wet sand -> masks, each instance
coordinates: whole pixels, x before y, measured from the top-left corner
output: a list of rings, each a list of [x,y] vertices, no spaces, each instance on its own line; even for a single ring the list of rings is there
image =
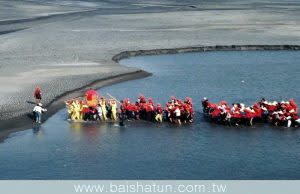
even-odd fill
[[[300,45],[300,4],[287,1],[282,2],[276,1],[268,3],[261,3],[257,1],[251,1],[245,4],[241,1],[225,2],[221,3],[189,1],[185,3],[175,1],[155,1],[156,3],[149,1],[130,1],[119,3],[108,1],[104,4],[91,3],[85,4],[58,5],[47,1],[38,1],[22,6],[17,2],[4,1],[0,3],[12,8],[8,11],[1,12],[0,19],[1,32],[0,41],[0,131],[31,125],[31,120],[26,116],[31,112],[33,105],[27,102],[33,101],[32,94],[36,85],[41,85],[44,95],[43,103],[48,107],[49,111],[44,118],[48,117],[64,105],[61,97],[67,94],[67,97],[82,95],[85,88],[92,84],[96,88],[119,81],[147,76],[145,72],[119,65],[116,61],[124,51],[151,50],[153,54],[178,52],[173,49],[185,47],[189,49],[201,46],[228,45]],[[168,49],[163,52],[155,52],[159,49]],[[134,53],[146,54],[144,51]]]

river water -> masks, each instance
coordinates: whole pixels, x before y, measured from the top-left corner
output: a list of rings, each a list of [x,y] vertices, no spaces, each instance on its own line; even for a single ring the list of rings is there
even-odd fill
[[[299,88],[300,52],[282,51],[243,51],[237,52],[230,51],[224,52],[190,53],[184,54],[136,57],[122,60],[122,64],[138,67],[153,73],[153,76],[138,80],[129,81],[100,89],[101,94],[111,93],[118,99],[129,97],[133,100],[141,93],[163,104],[173,95],[183,98],[188,95],[193,98],[197,113],[195,123],[179,127],[165,123],[162,125],[140,121],[127,122],[125,128],[113,123],[103,124],[92,124],[70,123],[65,120],[66,116],[65,110],[59,111],[40,127],[26,130],[12,134],[0,144],[0,179],[300,179],[300,130],[280,127],[273,127],[268,124],[256,124],[252,127],[241,127],[237,128],[221,126],[207,122],[200,113],[200,99],[205,96],[214,101],[226,100],[230,102],[244,102],[249,105],[262,97],[277,100],[293,98],[300,104]]]

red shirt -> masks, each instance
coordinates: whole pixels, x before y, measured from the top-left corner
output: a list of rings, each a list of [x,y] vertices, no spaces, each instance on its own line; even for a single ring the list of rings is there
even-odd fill
[[[163,110],[162,107],[157,107],[157,113],[160,114],[164,111]]]
[[[37,99],[41,99],[42,98],[42,94],[40,89],[38,88],[37,87],[34,93],[34,97]]]

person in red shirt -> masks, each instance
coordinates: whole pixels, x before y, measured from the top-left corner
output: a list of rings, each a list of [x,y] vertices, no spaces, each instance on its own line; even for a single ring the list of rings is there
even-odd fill
[[[90,111],[89,107],[85,104],[83,105],[82,114],[84,115],[83,118],[85,121],[89,119],[90,117]]]
[[[136,113],[136,108],[135,104],[128,104],[127,107],[127,115],[129,119],[135,119],[136,118],[135,111]]]
[[[292,121],[292,122],[294,125],[296,127],[300,125],[300,120],[298,114],[294,113],[292,115],[291,113]]]
[[[238,105],[239,104],[233,104],[233,106],[231,110],[231,120],[233,125],[237,126],[241,123],[242,115],[241,111]]]
[[[175,96],[171,96],[171,101],[173,105],[176,101],[176,100]]]
[[[135,118],[136,120],[140,120],[140,109],[141,111],[139,102],[136,102],[134,108],[134,112]]]
[[[263,111],[259,104],[260,103],[254,103],[253,107],[252,107],[254,111],[254,115],[252,116],[254,116],[253,120],[261,120],[263,116]]]
[[[189,104],[192,108],[193,107],[192,98],[188,97],[186,97],[185,102],[185,104]]]
[[[173,121],[174,115],[173,111],[174,112],[175,105],[170,101],[171,102],[166,103],[166,108],[165,108],[167,112],[167,117],[168,121],[172,123]]]
[[[278,109],[277,108],[278,103],[275,101],[273,102],[268,104],[267,108],[270,114],[271,114]]]
[[[42,98],[42,94],[41,89],[39,85],[38,84],[34,92],[34,97],[37,104],[41,102]]]
[[[182,111],[184,116],[184,120],[185,124],[187,122],[192,123],[193,121],[193,116],[194,112],[193,114],[193,109],[191,105],[192,104],[184,104],[183,107],[183,111]]]
[[[294,108],[295,113],[298,114],[298,107],[295,101],[293,100],[295,99],[291,99],[290,98],[289,103],[292,108],[293,110]]]
[[[218,104],[214,103],[215,104],[211,104],[210,112],[210,116],[214,121],[218,121],[216,120],[219,119],[221,112],[219,108],[218,109]]]
[[[205,114],[209,114],[211,106],[211,104],[207,98],[205,96],[202,101],[203,113]]]
[[[155,111],[154,113],[155,108],[153,102],[154,101],[150,98],[149,97],[147,104],[146,103],[146,108],[147,120],[149,121],[153,121],[155,118]]]
[[[146,97],[145,99],[144,95],[140,95],[138,99],[138,102],[141,103],[146,103]]]
[[[253,125],[253,120],[255,116],[255,112],[253,108],[252,107],[248,107],[244,109],[245,113],[245,118],[247,123],[251,126]]]

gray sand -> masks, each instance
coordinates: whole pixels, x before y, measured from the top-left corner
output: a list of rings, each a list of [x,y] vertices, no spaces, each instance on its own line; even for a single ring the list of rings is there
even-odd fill
[[[17,1],[5,1],[0,1],[0,31],[7,31],[0,36],[0,129],[2,120],[6,120],[30,112],[33,105],[25,102],[33,100],[32,94],[36,85],[40,84],[44,93],[44,104],[48,104],[54,99],[66,92],[85,86],[94,81],[138,70],[122,66],[113,61],[112,57],[121,52],[131,50],[173,48],[206,45],[227,45],[254,44],[277,45],[285,44],[300,45],[300,3],[293,1],[241,1],[200,1],[194,0],[184,1],[165,1],[161,0],[151,1],[136,1],[130,0],[117,2],[112,0],[101,3],[94,1],[64,1],[64,5],[56,1],[31,1],[26,3]]]

